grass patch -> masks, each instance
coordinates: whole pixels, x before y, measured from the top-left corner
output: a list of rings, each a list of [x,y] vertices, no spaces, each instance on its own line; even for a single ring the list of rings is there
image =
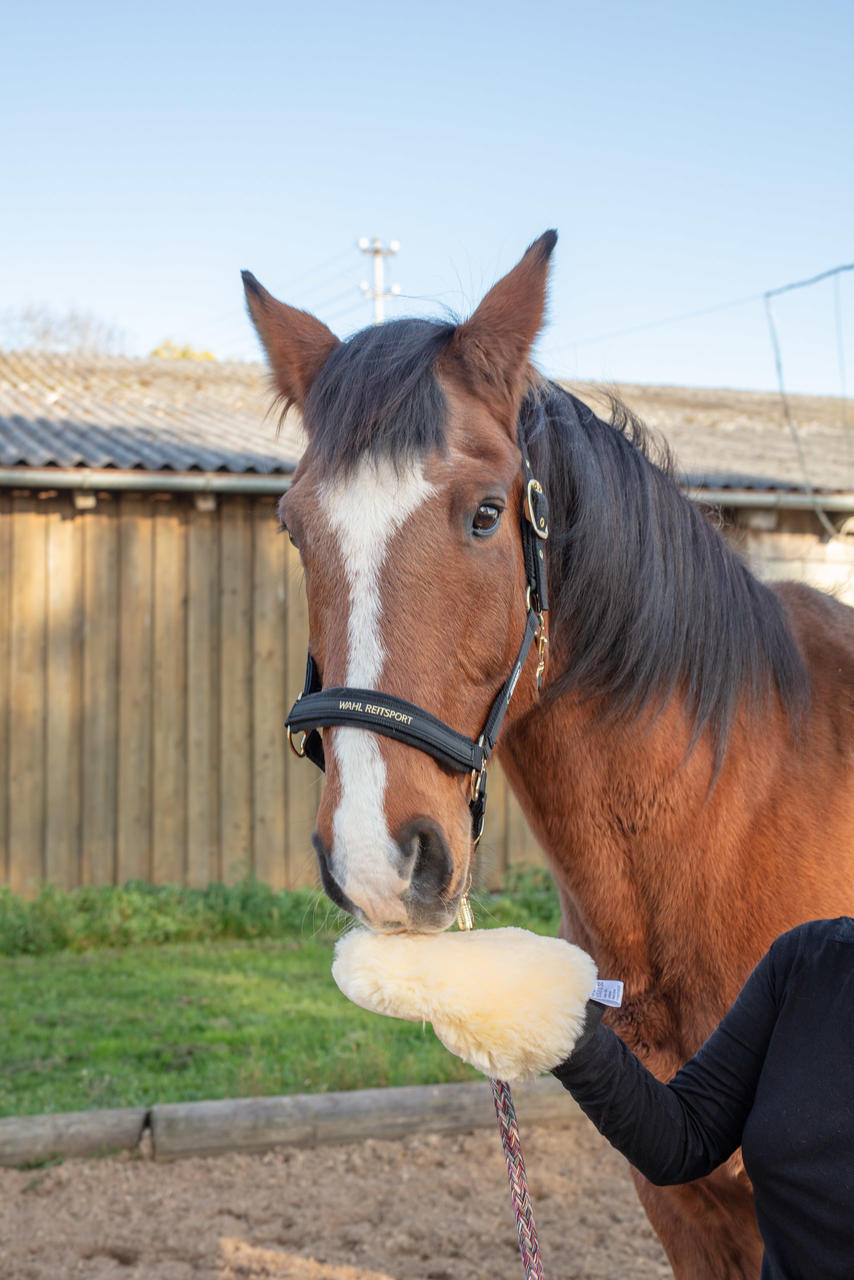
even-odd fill
[[[79,952],[97,948],[232,939],[290,938],[310,934],[338,935],[345,919],[318,890],[278,891],[250,878],[232,887],[216,882],[201,890],[156,885],[134,880],[121,887],[84,887],[65,893],[45,886],[34,900],[24,900],[0,886],[0,955],[39,955],[65,950]]]
[[[330,976],[332,946],[343,920],[314,894],[278,894],[252,883],[229,891],[218,885],[204,891],[154,890],[149,886],[45,895],[31,904],[3,895],[19,912],[16,936],[30,949],[0,961],[0,1116],[196,1100],[477,1079],[478,1075],[446,1051],[428,1027],[377,1017],[353,1006],[340,995]],[[559,921],[556,894],[544,872],[513,873],[503,894],[481,898],[474,906],[479,927],[514,924],[553,934]],[[150,908],[141,921],[127,920],[128,895]],[[46,918],[62,921],[62,928],[41,934]],[[161,941],[192,928],[189,941]],[[72,939],[60,950],[57,938]]]

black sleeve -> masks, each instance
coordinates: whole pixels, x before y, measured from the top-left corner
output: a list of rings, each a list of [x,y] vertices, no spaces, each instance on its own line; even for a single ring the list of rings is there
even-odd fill
[[[575,1052],[553,1072],[600,1131],[649,1180],[659,1185],[682,1183],[705,1175],[729,1157],[739,1145],[777,1014],[781,944],[776,943],[752,973],[730,1011],[694,1057],[666,1085],[656,1079],[610,1029],[600,1024],[601,1013],[591,1010]]]

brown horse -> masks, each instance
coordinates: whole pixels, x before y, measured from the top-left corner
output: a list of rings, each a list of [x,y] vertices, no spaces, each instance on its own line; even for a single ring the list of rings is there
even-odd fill
[[[461,325],[406,319],[363,331],[342,344],[317,318],[277,302],[247,274],[247,300],[283,399],[302,411],[309,443],[280,512],[306,567],[311,651],[324,685],[356,685],[409,699],[475,739],[518,653],[526,621],[521,440],[552,505],[547,555],[551,655],[541,696],[531,652],[513,696],[497,747],[503,767],[551,863],[563,906],[562,934],[592,952],[603,975],[623,978],[627,996],[612,1025],[661,1078],[669,1078],[711,1031],[772,939],[801,920],[851,912],[854,865],[854,611],[806,586],[760,584],[679,488],[638,423],[623,411],[609,423],[530,368],[529,351],[542,321],[553,233],[546,233]],[[329,896],[378,929],[446,928],[470,880],[473,851],[467,778],[419,750],[358,727],[325,729],[326,779],[314,841]],[[709,1178],[677,1189],[655,1189],[636,1176],[640,1197],[680,1280],[758,1277],[761,1252],[748,1181],[738,1157]]]

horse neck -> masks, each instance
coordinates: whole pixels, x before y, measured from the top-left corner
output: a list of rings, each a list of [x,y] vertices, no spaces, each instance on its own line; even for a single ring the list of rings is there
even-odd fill
[[[662,711],[632,724],[603,721],[598,704],[565,697],[542,705],[509,728],[499,754],[508,780],[550,864],[559,889],[563,916],[562,934],[592,952],[604,977],[620,977],[627,986],[627,1017],[635,1024],[630,1039],[664,1048],[677,1059],[697,1047],[736,992],[743,973],[722,983],[723,991],[710,997],[708,973],[720,960],[720,948],[713,935],[719,924],[708,918],[709,873],[736,882],[736,849],[719,837],[724,817],[718,794],[721,778],[710,793],[715,773],[714,743],[705,738],[690,751],[690,720],[675,698]],[[730,871],[725,866],[730,850],[734,862]]]

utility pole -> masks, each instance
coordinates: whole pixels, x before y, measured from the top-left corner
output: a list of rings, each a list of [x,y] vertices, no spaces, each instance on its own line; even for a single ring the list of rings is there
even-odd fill
[[[384,285],[384,259],[394,255],[400,248],[399,242],[395,240],[390,241],[388,247],[384,246],[382,240],[376,237],[371,240],[364,236],[359,242],[360,251],[373,256],[373,289],[366,280],[361,283],[362,294],[374,301],[374,324],[381,324],[384,319],[384,302],[386,298],[397,296],[400,292],[400,284],[395,284],[386,292]]]

